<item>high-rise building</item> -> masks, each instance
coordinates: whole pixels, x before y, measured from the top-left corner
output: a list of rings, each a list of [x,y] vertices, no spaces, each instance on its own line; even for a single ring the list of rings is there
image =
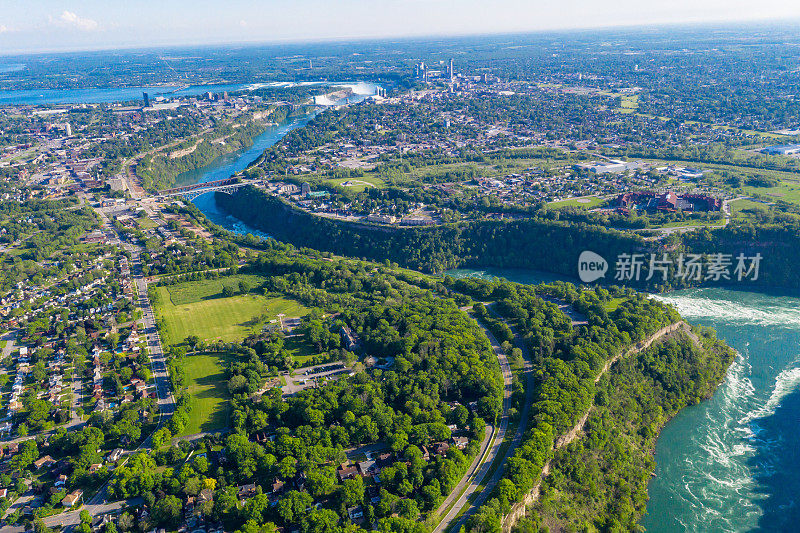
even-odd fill
[[[148,93],[143,91],[144,107],[148,108],[151,107],[150,98]]]
[[[428,69],[424,62],[420,62],[419,64],[415,65],[415,75],[417,79],[424,81],[428,81]]]
[[[455,76],[453,63],[453,59],[451,57],[449,65],[449,71],[450,83],[454,83],[455,79]]]

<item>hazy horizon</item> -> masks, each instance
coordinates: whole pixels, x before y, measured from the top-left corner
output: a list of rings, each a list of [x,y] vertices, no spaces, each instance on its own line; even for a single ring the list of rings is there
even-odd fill
[[[357,0],[343,0],[335,5],[317,0],[298,0],[289,5],[269,0],[255,4],[242,0],[223,3],[177,0],[158,3],[148,0],[129,5],[110,5],[94,0],[66,2],[43,0],[33,5],[11,6],[0,11],[0,56],[24,54],[211,45],[293,44],[311,42],[447,37],[661,26],[730,24],[750,22],[792,24],[800,17],[800,4],[782,0],[766,0],[756,5],[742,0],[660,0],[646,4],[632,0],[606,1],[566,0],[558,5],[538,5],[518,0],[500,0],[489,5],[475,0],[448,1],[442,0],[380,0],[366,4]]]

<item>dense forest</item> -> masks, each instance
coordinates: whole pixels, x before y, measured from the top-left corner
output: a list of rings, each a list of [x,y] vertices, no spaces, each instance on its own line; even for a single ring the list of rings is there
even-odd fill
[[[793,274],[793,265],[800,261],[800,251],[795,247],[800,231],[796,222],[786,221],[767,224],[738,223],[716,230],[704,229],[680,236],[674,233],[661,244],[647,241],[636,235],[587,223],[566,221],[551,217],[538,217],[509,221],[477,221],[418,228],[395,228],[327,219],[293,208],[282,200],[249,186],[232,195],[215,194],[218,205],[244,222],[286,242],[355,257],[392,261],[411,268],[429,272],[438,272],[464,266],[527,268],[573,277],[577,274],[578,257],[583,250],[593,250],[603,255],[613,270],[615,258],[624,253],[667,254],[672,263],[667,281],[656,275],[649,281],[643,276],[638,284],[630,279],[630,285],[659,289],[678,288],[700,283],[736,283],[735,279],[703,280],[676,279],[674,275],[678,254],[683,253],[744,255],[751,257],[758,253],[763,255],[758,280],[746,280],[742,282],[751,288],[770,287],[800,288],[800,282]],[[613,271],[605,281],[613,282]]]
[[[444,284],[456,291],[496,303],[493,307],[516,329],[531,359],[535,381],[531,411],[523,443],[508,462],[503,478],[496,486],[488,502],[469,519],[468,530],[478,532],[499,531],[502,519],[536,487],[548,470],[554,472],[543,483],[543,498],[531,517],[518,526],[524,531],[536,531],[540,525],[575,531],[626,531],[635,529],[646,503],[646,483],[653,469],[652,448],[661,426],[680,409],[709,396],[721,381],[734,353],[715,339],[713,332],[705,331],[701,340],[693,333],[675,333],[637,356],[621,357],[609,375],[609,363],[667,326],[680,322],[677,312],[641,294],[619,288],[582,290],[564,282],[537,286],[518,285],[502,280],[454,279],[447,277]],[[559,441],[577,426],[586,413],[592,414],[583,429],[587,436],[560,447]],[[566,305],[583,320],[573,323],[557,306]]]

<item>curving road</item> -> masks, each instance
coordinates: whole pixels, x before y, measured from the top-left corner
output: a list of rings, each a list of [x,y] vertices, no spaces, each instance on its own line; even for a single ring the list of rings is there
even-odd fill
[[[482,324],[478,322],[489,339],[500,362],[505,384],[503,412],[497,432],[488,454],[482,449],[466,474],[439,508],[446,509],[458,495],[456,502],[434,530],[434,533],[442,533],[446,531],[459,531],[469,518],[486,500],[503,475],[507,461],[521,443],[528,424],[528,417],[533,398],[534,378],[530,357],[526,345],[513,329],[516,345],[522,349],[525,362],[523,373],[526,378],[526,396],[520,415],[518,427],[504,454],[500,456],[502,445],[505,439],[509,421],[508,416],[512,386],[512,373],[505,353],[491,331]],[[486,479],[488,472],[500,460],[490,479]],[[481,492],[470,502],[469,498],[483,485]],[[473,474],[476,467],[476,461],[481,465],[477,474]],[[493,303],[486,307],[499,317],[493,310]],[[462,511],[468,505],[466,510]]]

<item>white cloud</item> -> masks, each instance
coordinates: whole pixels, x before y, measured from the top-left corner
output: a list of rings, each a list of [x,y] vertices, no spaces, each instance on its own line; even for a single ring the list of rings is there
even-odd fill
[[[92,31],[98,29],[99,25],[97,21],[87,18],[80,17],[76,13],[66,10],[57,18],[50,17],[50,22],[56,25],[75,28],[84,31]]]

